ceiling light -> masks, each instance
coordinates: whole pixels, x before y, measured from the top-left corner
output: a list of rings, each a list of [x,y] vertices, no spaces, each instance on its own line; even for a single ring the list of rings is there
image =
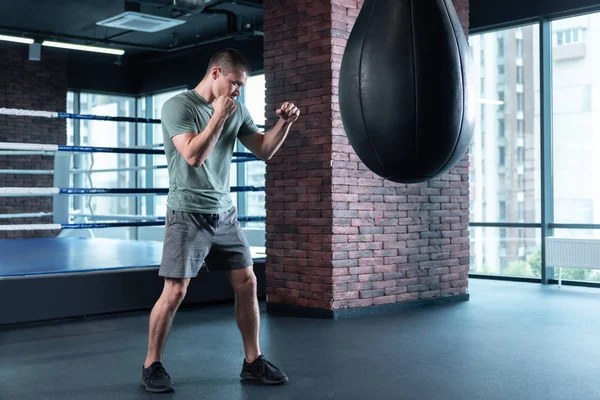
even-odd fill
[[[49,41],[45,41],[41,44],[44,46],[67,49],[78,50],[103,53],[107,54],[122,55],[126,52],[120,49],[107,48],[91,46],[73,44],[60,42]]]
[[[0,35],[0,40],[3,41],[7,41],[21,43],[30,44],[34,43],[34,40],[29,38],[17,37],[12,36]]]

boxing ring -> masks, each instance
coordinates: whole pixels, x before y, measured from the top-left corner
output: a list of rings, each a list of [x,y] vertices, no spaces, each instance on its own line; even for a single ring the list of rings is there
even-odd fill
[[[0,200],[9,197],[53,197],[52,212],[37,212],[0,214],[0,232],[35,231],[52,231],[58,233],[55,238],[8,239],[0,240],[0,301],[3,306],[0,315],[0,325],[83,317],[110,313],[150,309],[162,291],[162,279],[157,275],[162,253],[162,240],[126,240],[94,237],[95,229],[113,228],[158,227],[164,226],[165,218],[145,215],[102,215],[94,212],[88,203],[89,213],[70,211],[69,196],[166,196],[169,188],[100,188],[68,187],[74,174],[83,174],[89,178],[93,173],[165,169],[167,165],[157,165],[107,169],[73,169],[73,155],[80,153],[105,153],[151,155],[165,155],[161,145],[141,146],[126,148],[0,142],[0,156],[50,155],[54,157],[54,168],[50,170],[26,169],[0,169],[0,174],[23,175],[53,175],[55,187],[0,187]],[[234,295],[228,280],[222,273],[209,273],[202,267],[197,279],[192,280],[183,306],[208,302],[232,300]],[[157,124],[160,120],[143,118],[103,116],[0,108],[0,115],[9,115],[15,118],[47,118],[80,119]],[[252,247],[255,272],[257,276],[259,297],[265,295],[264,251]],[[38,224],[10,224],[11,220],[36,218],[52,216],[52,223]],[[235,152],[232,163],[261,162],[251,153]],[[246,186],[231,186],[231,193],[264,191],[264,187]],[[252,222],[265,221],[262,216],[239,216],[239,222]],[[81,233],[72,236],[69,232]]]

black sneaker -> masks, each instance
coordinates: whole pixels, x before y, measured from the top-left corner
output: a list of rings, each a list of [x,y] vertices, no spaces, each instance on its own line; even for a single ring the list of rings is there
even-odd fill
[[[174,390],[174,386],[171,380],[169,375],[164,368],[160,361],[155,361],[147,368],[142,367],[142,384],[145,386],[147,391],[154,392],[168,392]]]
[[[265,359],[264,355],[260,355],[253,363],[247,363],[244,358],[242,373],[241,371],[240,377],[244,379],[257,380],[261,381],[264,384],[281,384],[288,381],[288,377],[274,365]]]

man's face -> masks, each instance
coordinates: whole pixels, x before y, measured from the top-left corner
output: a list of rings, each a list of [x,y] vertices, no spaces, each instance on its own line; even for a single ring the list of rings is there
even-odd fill
[[[233,70],[227,74],[223,74],[219,68],[219,73],[217,78],[215,82],[216,86],[215,94],[217,97],[224,95],[228,96],[232,99],[236,98],[240,95],[240,91],[243,86],[245,86],[247,79],[247,73],[243,70]]]

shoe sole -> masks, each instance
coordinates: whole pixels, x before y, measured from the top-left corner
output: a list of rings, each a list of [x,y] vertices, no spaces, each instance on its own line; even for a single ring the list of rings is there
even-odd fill
[[[277,385],[282,384],[290,380],[286,377],[281,380],[277,381],[274,381],[270,380],[257,376],[245,373],[241,373],[240,376],[242,379],[255,380],[259,381],[264,384],[273,385]]]
[[[145,387],[147,391],[151,392],[156,393],[170,392],[175,390],[175,386],[171,385],[165,388],[156,388],[149,386],[144,382],[142,380],[141,384]]]

